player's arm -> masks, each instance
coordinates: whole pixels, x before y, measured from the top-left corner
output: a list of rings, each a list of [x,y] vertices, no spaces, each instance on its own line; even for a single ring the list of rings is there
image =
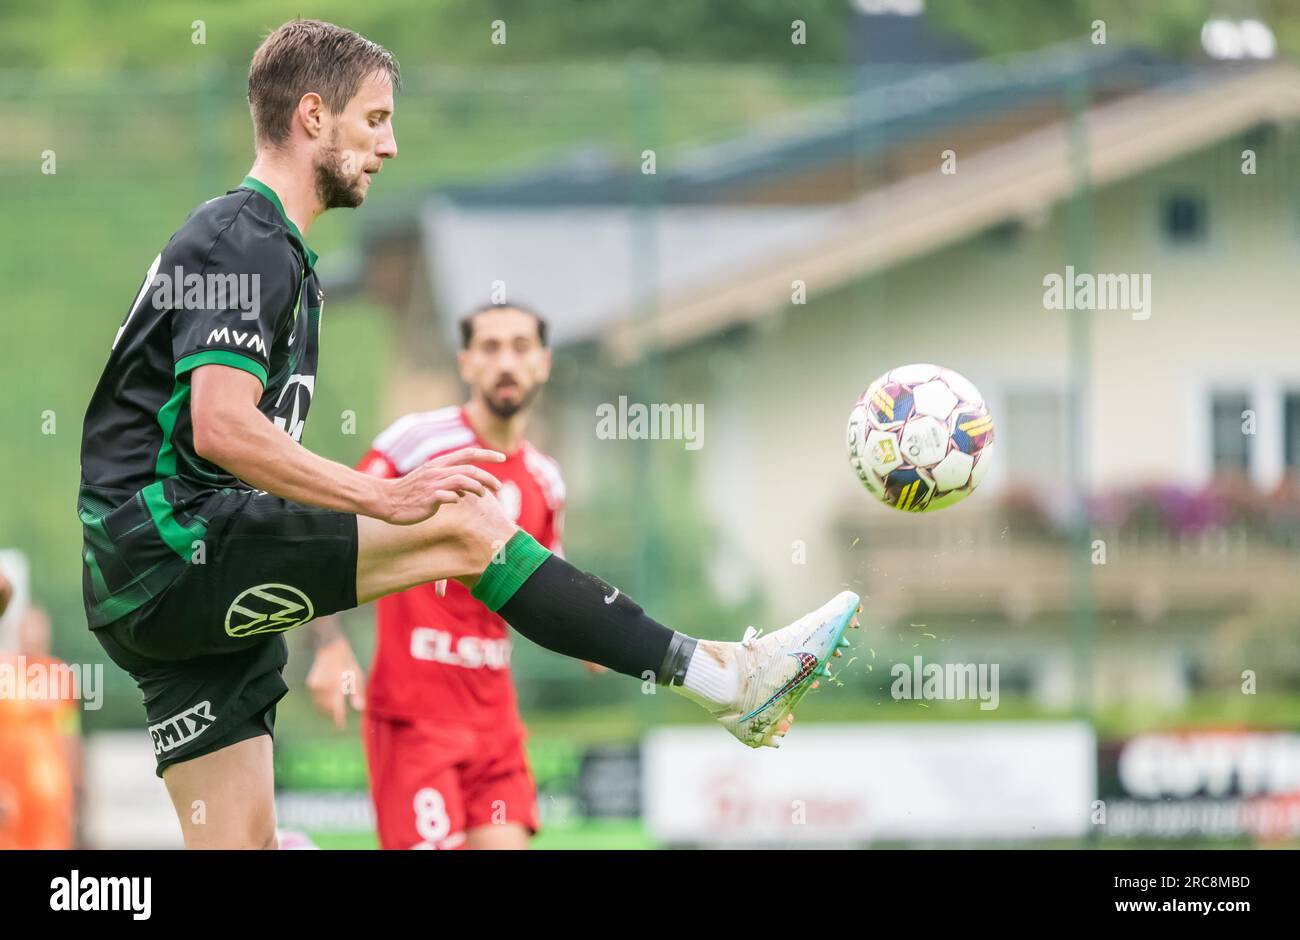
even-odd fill
[[[493,452],[464,450],[395,481],[379,481],[309,452],[267,419],[257,408],[271,369],[271,352],[286,329],[303,285],[294,269],[282,256],[246,244],[229,225],[215,240],[177,236],[162,253],[162,269],[218,274],[258,285],[256,307],[250,312],[238,304],[198,308],[175,307],[170,312],[173,363],[177,381],[190,383],[190,412],[195,450],[199,455],[252,486],[291,501],[369,516],[397,524],[412,524],[431,517],[440,504],[458,501],[461,494],[500,488],[493,475],[466,465],[470,461],[491,462],[505,459]]]
[[[305,682],[317,710],[331,719],[340,730],[346,726],[347,705],[360,712],[365,708],[364,674],[342,629],[341,619],[335,613],[317,619],[311,623],[315,654]]]
[[[191,370],[191,410],[194,446],[197,454],[254,487],[291,501],[339,511],[365,515],[396,524],[414,524],[431,516],[441,504],[457,502],[464,493],[484,494],[501,486],[494,476],[468,462],[501,462],[504,454],[471,447],[428,462],[412,472],[395,480],[380,480],[310,452],[269,421],[257,408],[264,389],[258,377],[243,369],[207,363]]]

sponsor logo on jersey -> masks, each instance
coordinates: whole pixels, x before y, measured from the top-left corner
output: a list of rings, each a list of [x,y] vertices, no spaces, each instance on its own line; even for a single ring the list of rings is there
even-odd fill
[[[497,639],[466,635],[454,638],[449,632],[427,627],[417,627],[411,632],[410,651],[412,658],[470,669],[486,669],[500,670],[508,668],[510,655],[510,641],[506,638]]]
[[[281,390],[274,407],[279,410],[284,404],[286,396],[292,391],[293,397],[292,411],[288,417],[277,416],[272,419],[275,426],[288,433],[294,441],[299,442],[305,426],[306,415],[314,389],[314,375],[292,374]],[[304,403],[302,392],[306,395]]]
[[[205,345],[221,344],[227,346],[235,346],[266,354],[266,347],[260,335],[256,332],[249,332],[229,329],[225,327],[211,331],[205,341]]]
[[[275,583],[269,583],[247,589],[237,597],[228,610],[225,619],[225,632],[232,637],[243,637],[267,633],[284,632],[314,618],[314,606],[306,594],[293,586]]]
[[[153,741],[156,755],[164,753],[189,742],[201,734],[216,721],[216,717],[212,712],[210,701],[203,701],[172,717],[149,726],[148,730]]]

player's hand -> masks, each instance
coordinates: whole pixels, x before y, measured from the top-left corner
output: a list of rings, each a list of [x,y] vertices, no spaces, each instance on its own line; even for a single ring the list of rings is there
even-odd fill
[[[595,674],[602,674],[609,671],[608,667],[589,661],[583,661],[582,664],[585,669],[590,673]]]
[[[332,720],[336,728],[342,729],[347,726],[347,705],[360,712],[365,706],[363,673],[346,638],[341,636],[319,647],[307,677],[306,684],[317,710]]]
[[[503,462],[506,455],[496,451],[479,448],[465,448],[428,461],[406,475],[391,481],[384,481],[387,504],[378,518],[393,524],[406,525],[418,523],[432,516],[441,505],[456,503],[466,494],[483,495],[500,490],[501,482],[488,471],[471,464]]]

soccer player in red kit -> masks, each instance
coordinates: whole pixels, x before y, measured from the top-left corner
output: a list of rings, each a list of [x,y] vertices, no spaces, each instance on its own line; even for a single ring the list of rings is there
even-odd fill
[[[365,693],[363,734],[382,848],[523,848],[539,826],[535,789],[524,751],[525,734],[509,669],[510,643],[506,623],[456,582],[438,582],[383,597],[377,601],[378,644]],[[564,488],[557,464],[523,438],[531,403],[549,376],[551,360],[545,320],[526,307],[489,305],[475,310],[461,321],[460,374],[471,390],[468,404],[403,416],[378,436],[357,469],[382,478],[400,477],[430,459],[472,445],[505,452],[508,459],[491,467],[502,486],[497,495],[507,515],[545,547],[560,555]],[[341,720],[345,710],[338,676],[347,671],[352,654],[334,622],[321,627],[330,638],[320,647],[309,683],[319,706]]]

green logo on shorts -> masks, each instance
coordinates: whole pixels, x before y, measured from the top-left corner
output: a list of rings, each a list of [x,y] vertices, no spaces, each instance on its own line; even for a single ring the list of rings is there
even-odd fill
[[[283,632],[308,621],[314,617],[314,608],[310,599],[300,590],[289,585],[272,583],[260,585],[246,590],[237,597],[227,612],[225,620],[225,632],[232,637],[243,637],[264,633]]]

